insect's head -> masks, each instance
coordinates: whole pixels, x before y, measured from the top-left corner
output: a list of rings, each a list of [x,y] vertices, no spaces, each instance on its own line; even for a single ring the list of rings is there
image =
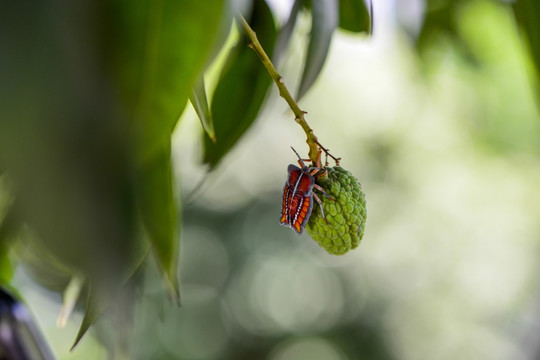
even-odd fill
[[[305,172],[309,172],[309,174],[313,176],[317,176],[317,177],[325,174],[326,172],[325,168],[320,167],[320,165],[315,166],[311,167],[306,166],[306,165],[301,157],[295,149],[291,146],[291,148],[295,153],[297,156],[299,160],[299,164],[303,165],[302,166],[302,170]],[[319,153],[319,157],[317,163],[319,163],[320,157],[320,151]]]

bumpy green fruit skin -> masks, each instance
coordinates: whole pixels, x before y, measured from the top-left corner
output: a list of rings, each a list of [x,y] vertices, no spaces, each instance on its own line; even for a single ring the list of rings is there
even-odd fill
[[[315,190],[322,202],[324,213],[328,223],[323,219],[319,205],[314,203],[312,213],[306,227],[307,231],[314,240],[330,254],[341,255],[357,247],[363,237],[366,218],[366,205],[365,196],[358,181],[349,171],[338,166],[327,168],[328,174],[327,178],[320,178],[316,181],[335,201],[326,197]]]

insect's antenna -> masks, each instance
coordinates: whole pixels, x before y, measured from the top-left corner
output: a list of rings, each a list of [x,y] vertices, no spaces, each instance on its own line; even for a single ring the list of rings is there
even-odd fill
[[[299,159],[300,162],[302,163],[303,167],[307,167],[306,166],[302,159],[295,149],[291,146],[291,148],[295,153]]]

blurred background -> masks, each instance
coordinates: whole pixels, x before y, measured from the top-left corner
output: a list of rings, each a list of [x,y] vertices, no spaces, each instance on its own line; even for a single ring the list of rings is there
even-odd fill
[[[194,110],[188,105],[171,139],[175,186],[183,196],[180,259],[182,307],[172,305],[163,289],[157,264],[150,260],[139,273],[132,319],[126,321],[126,306],[113,307],[97,322],[73,353],[68,352],[83,316],[77,309],[63,329],[55,325],[62,304],[61,294],[38,284],[28,268],[17,266],[11,284],[22,295],[59,359],[111,359],[123,342],[130,359],[190,359],[349,360],[540,359],[540,281],[537,257],[540,249],[540,191],[540,119],[537,94],[531,80],[532,63],[518,31],[510,5],[496,1],[478,0],[463,2],[455,13],[459,40],[435,31],[419,52],[414,40],[420,32],[426,7],[422,0],[375,1],[373,37],[336,31],[322,74],[299,105],[308,112],[306,119],[321,141],[358,178],[366,195],[368,216],[364,238],[358,248],[343,256],[328,255],[305,232],[301,237],[278,223],[287,165],[297,160],[290,146],[307,156],[304,134],[285,103],[272,86],[257,121],[218,167],[210,174],[201,163],[201,125]],[[277,65],[289,88],[297,88],[311,22],[308,13],[300,15],[287,52]],[[268,3],[280,23],[285,23],[293,1],[273,0]],[[212,65],[208,79],[210,89],[216,81],[218,65]],[[230,48],[238,34],[234,32],[228,42]],[[203,187],[189,197],[203,178]]]

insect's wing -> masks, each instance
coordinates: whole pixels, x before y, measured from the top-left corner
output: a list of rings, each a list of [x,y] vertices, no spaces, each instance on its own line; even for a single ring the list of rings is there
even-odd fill
[[[283,190],[282,209],[280,223],[287,226],[293,226],[290,223],[290,210],[292,198],[292,193],[295,185],[302,173],[302,169],[292,164],[288,166],[288,176]]]
[[[313,205],[313,189],[315,182],[315,178],[305,171],[308,168],[303,168],[295,186],[296,190],[290,195],[293,197],[289,211],[290,212],[291,226],[297,233],[301,234],[307,223],[311,214]]]
[[[286,183],[284,187],[283,193],[282,206],[282,211],[281,216],[280,223],[284,225],[289,225],[289,216],[290,200],[290,196],[292,192],[290,185]]]
[[[304,172],[301,174],[303,175],[298,178],[297,192],[301,193],[305,196],[310,196],[312,192],[313,187],[315,183],[315,178],[307,173],[308,172]]]
[[[308,168],[300,168],[292,164],[288,166],[288,178],[284,188],[283,194],[282,205],[281,224],[288,226],[295,230],[299,234],[301,234],[306,225],[312,210],[312,206],[313,199],[312,190],[315,183],[315,178],[308,173]]]
[[[291,226],[298,234],[301,234],[307,223],[311,214],[313,205],[313,195],[306,196],[300,193],[294,195],[292,202],[291,200],[292,205],[289,210],[290,214]]]
[[[287,184],[293,186],[294,188],[294,186],[300,177],[302,173],[302,169],[294,165],[290,164],[288,167],[287,172],[288,170],[288,175]]]

